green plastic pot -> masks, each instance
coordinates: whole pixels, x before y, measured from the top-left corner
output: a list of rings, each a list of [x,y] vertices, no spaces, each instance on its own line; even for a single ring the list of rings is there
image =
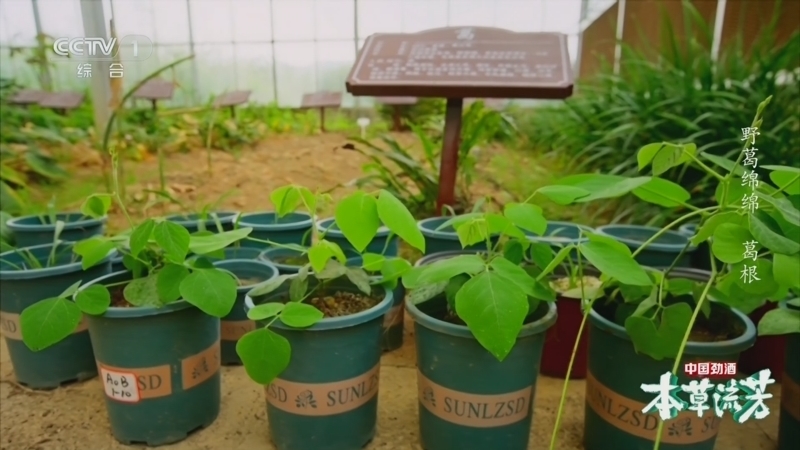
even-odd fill
[[[107,410],[113,436],[123,444],[155,446],[181,441],[194,431],[211,425],[219,414],[221,399],[220,352],[220,320],[204,313],[184,300],[178,300],[162,308],[148,307],[111,307],[101,316],[88,316],[89,330],[105,396]],[[131,280],[131,272],[117,272],[97,279],[86,285],[120,283]]]
[[[391,351],[402,347],[404,327],[404,311],[403,302],[405,295],[405,288],[402,284],[402,280],[398,280],[397,286],[393,289],[392,293],[393,301],[391,307],[384,317],[382,336],[382,347],[383,351]],[[362,263],[362,257],[355,257],[347,260],[347,265],[354,267],[361,267]],[[382,277],[378,276],[372,277],[374,282],[379,282]]]
[[[387,241],[391,233],[389,229],[385,227],[380,227],[374,239],[368,245],[363,253],[371,253],[382,254],[386,256],[395,257],[399,255],[399,242],[396,236],[392,236],[387,247]],[[329,218],[318,221],[317,228],[320,233],[324,233],[324,239],[339,245],[345,253],[358,253],[345,237],[336,224],[334,218]]]
[[[258,248],[242,246],[238,247],[228,247],[223,250],[224,257],[220,259],[209,255],[205,256],[212,261],[221,260],[260,260],[263,250]]]
[[[697,250],[692,253],[690,259],[690,264],[692,268],[710,271],[711,269],[711,261],[710,250],[708,242],[704,241],[697,246]],[[690,239],[696,235],[697,231],[698,223],[690,223],[679,226],[678,232]],[[722,267],[722,263],[718,262],[718,267]]]
[[[348,316],[324,319],[309,328],[295,329],[285,327],[279,320],[272,324],[271,329],[289,340],[293,352],[288,368],[267,388],[267,414],[271,437],[278,450],[350,450],[362,448],[374,437],[376,431],[378,391],[383,318],[393,303],[392,292],[386,292],[384,299],[372,309]],[[288,288],[281,289],[262,297],[246,297],[247,309],[268,302],[284,302],[288,297]],[[359,292],[351,283],[336,279],[330,285],[332,289]],[[309,278],[309,284],[313,285],[316,280]]]
[[[638,354],[624,328],[601,315],[595,306],[589,317],[589,356],[585,398],[584,445],[585,450],[652,450],[658,423],[658,413],[642,414],[642,409],[656,397],[641,390],[641,384],[657,384],[661,375],[672,370],[674,359],[655,360],[645,354]],[[715,416],[713,408],[700,417],[694,411],[684,411],[676,418],[665,423],[661,446],[661,450],[713,450],[721,419]],[[741,352],[752,346],[756,338],[756,327],[748,317],[737,310],[730,310],[732,319],[739,321],[745,333],[734,339],[716,342],[688,342],[681,365],[687,362],[737,362]],[[685,270],[676,270],[675,276],[701,281],[709,276],[708,272]],[[678,385],[687,384],[691,380],[680,370],[678,377]],[[712,308],[722,310],[722,306],[712,303]]]
[[[6,223],[8,228],[13,234],[16,247],[20,248],[52,244],[54,239],[55,224],[43,223],[39,216],[32,215],[9,219]],[[103,234],[107,217],[97,219],[89,218],[78,212],[55,214],[56,221],[64,221],[64,227],[59,236],[59,240],[75,242]]]
[[[800,440],[800,357],[800,332],[786,335],[785,362],[785,367],[781,382],[781,400],[778,437],[778,450],[794,450]],[[780,307],[797,309],[786,302],[781,302]]]
[[[310,245],[311,231],[313,224],[311,216],[305,213],[291,213],[276,220],[276,214],[272,212],[259,212],[242,215],[239,221],[239,227],[248,227],[253,229],[249,237],[276,242],[282,244]],[[242,246],[265,249],[270,246],[266,243],[243,239]]]
[[[39,301],[58,296],[68,287],[79,281],[88,281],[111,272],[111,251],[109,257],[84,272],[80,262],[72,262],[72,246],[67,243],[59,243],[57,248],[58,256],[56,266],[41,269],[19,270],[14,267],[23,264],[23,259],[15,250],[0,254],[0,329],[5,339],[17,382],[33,389],[52,389],[69,382],[86,380],[97,375],[97,370],[92,353],[92,346],[85,322],[81,323],[76,332],[62,341],[42,351],[33,352],[22,341],[19,318],[23,310]],[[26,248],[40,262],[46,261],[54,245],[47,244]]]
[[[686,235],[674,231],[668,230],[637,255],[635,259],[640,264],[651,267],[669,267],[685,246],[689,240]],[[597,228],[597,233],[610,237],[628,246],[634,252],[660,229],[655,227],[632,225],[606,225]],[[697,248],[691,245],[677,262],[675,267],[691,268],[691,259]]]
[[[418,222],[418,227],[425,238],[425,255],[429,255],[449,251],[455,251],[462,250],[477,251],[486,250],[486,243],[481,243],[462,248],[459,238],[454,228],[450,226],[437,230],[445,222],[452,219],[454,216],[441,216],[422,220]],[[493,243],[496,243],[497,238],[492,238]]]
[[[424,256],[415,262],[414,266],[416,267],[430,264],[441,259],[445,259],[460,255],[483,254],[479,251],[475,250],[454,250],[448,251],[440,252]]]
[[[420,441],[425,450],[483,450],[487,449],[524,450],[528,448],[535,390],[546,331],[556,322],[556,303],[542,303],[523,327],[510,354],[501,363],[480,345],[466,326],[452,324],[435,318],[446,309],[446,300],[441,296],[418,305],[406,300],[406,310],[414,318],[418,374]]]
[[[192,235],[202,229],[213,232],[230,231],[234,229],[234,224],[239,216],[239,212],[222,211],[224,212],[215,212],[222,230],[218,230],[217,223],[211,216],[212,213],[208,213],[205,220],[200,219],[201,215],[196,213],[188,214],[179,214],[168,216],[165,219],[182,226],[188,230]]]
[[[236,352],[236,344],[243,335],[255,328],[255,323],[247,318],[245,307],[245,297],[247,293],[255,284],[276,278],[279,274],[278,269],[270,262],[240,259],[227,259],[213,263],[215,267],[232,272],[238,279],[251,279],[259,281],[238,287],[236,301],[230,313],[221,319],[221,352],[223,365],[242,365],[241,360]],[[259,250],[252,248],[248,250]]]
[[[523,230],[529,241],[547,244],[556,252],[566,246],[571,244],[576,245],[580,243],[588,241],[587,237],[580,238],[581,232],[594,232],[593,229],[587,226],[568,222],[553,221],[547,223],[546,229],[543,235],[537,235],[527,230]],[[578,254],[577,249],[570,252],[571,259],[578,259]]]
[[[269,262],[275,266],[281,275],[289,275],[298,273],[302,265],[290,264],[281,262],[281,258],[293,257],[302,255],[302,252],[290,249],[282,248],[271,248],[262,252],[259,258],[260,260]]]

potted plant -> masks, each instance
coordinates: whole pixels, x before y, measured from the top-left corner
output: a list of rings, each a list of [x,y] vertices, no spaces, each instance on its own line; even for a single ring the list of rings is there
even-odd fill
[[[0,280],[2,284],[2,295],[0,303],[0,330],[5,338],[16,379],[19,383],[34,389],[51,389],[72,381],[79,381],[94,377],[97,373],[86,322],[80,312],[69,317],[73,325],[60,343],[40,352],[31,350],[24,342],[24,311],[29,308],[45,308],[49,300],[74,290],[78,284],[110,273],[113,250],[109,248],[102,255],[98,254],[92,267],[84,270],[82,259],[76,252],[77,243],[59,241],[62,222],[56,221],[51,243],[16,249],[0,254]],[[100,196],[92,196],[84,205],[83,209],[99,217],[105,216],[104,200],[99,200]]]
[[[406,298],[407,312],[414,318],[418,366],[420,433],[422,447],[429,450],[450,449],[527,449],[533,412],[532,404],[545,332],[556,322],[555,294],[547,283],[548,276],[568,254],[568,248],[542,267],[540,258],[524,258],[532,246],[524,230],[541,236],[547,225],[539,207],[526,202],[506,205],[503,213],[484,213],[450,219],[464,249],[484,242],[484,252],[464,251],[430,255],[403,276],[403,284],[410,290]],[[489,238],[498,235],[496,244]]]
[[[710,250],[706,241],[698,245],[697,250],[692,253],[690,259],[691,267],[702,270],[711,271],[710,254]],[[693,222],[682,225],[678,228],[678,232],[691,239],[696,235],[699,226],[699,222]],[[721,262],[717,261],[717,265],[721,265]]]
[[[438,253],[450,251],[458,251],[462,250],[461,242],[455,228],[450,224],[451,218],[459,216],[463,217],[479,213],[485,200],[481,199],[473,208],[472,212],[466,214],[458,215],[448,206],[450,215],[432,217],[418,221],[418,226],[426,241],[426,256]],[[479,250],[485,247],[485,243],[482,242],[463,250]]]
[[[319,220],[317,223],[317,231],[322,234],[327,241],[337,244],[344,251],[354,253],[359,253],[349,241],[344,233],[340,228],[342,223],[349,225],[360,220],[360,217],[342,217],[338,216]],[[384,226],[379,228],[375,236],[366,249],[370,253],[379,254],[390,257],[398,256],[399,252],[399,243],[397,237],[393,234],[389,228]]]
[[[734,175],[741,174],[742,152],[736,161],[697,151],[693,144],[654,143],[641,148],[637,155],[640,170],[650,166],[653,175],[630,178],[585,173],[557,186],[585,191],[571,201],[577,203],[612,198],[631,193],[645,201],[669,208],[684,208],[690,210],[655,233],[634,251],[607,235],[588,234],[589,241],[578,245],[579,254],[601,272],[605,301],[591,301],[583,317],[590,324],[584,438],[586,450],[659,448],[663,442],[673,449],[713,450],[721,420],[712,406],[702,414],[684,407],[655,409],[657,394],[645,392],[644,385],[655,392],[659,382],[687,387],[693,363],[704,362],[715,364],[735,363],[741,352],[755,343],[756,326],[738,308],[750,309],[786,286],[798,283],[790,268],[796,266],[800,244],[787,236],[800,227],[800,212],[783,191],[789,184],[777,183],[777,187],[764,182],[751,191],[762,207],[756,210],[741,207],[751,193]],[[699,216],[700,224],[696,234],[666,269],[642,267],[635,258],[666,232]],[[717,181],[716,204],[703,208],[690,205],[691,194],[679,185],[657,176],[684,164],[695,165]],[[711,272],[675,268],[687,249],[709,240],[712,254],[724,264],[718,268],[713,258]],[[731,414],[741,423],[755,413],[750,402],[736,413],[723,405],[721,414]],[[567,389],[566,383],[550,446],[554,450]],[[760,105],[749,130],[758,129],[767,100]],[[773,172],[791,172],[797,169],[766,165],[762,167]],[[753,136],[745,136],[745,149],[752,144]],[[768,371],[758,375],[769,379]],[[722,384],[724,390],[733,386]]]
[[[668,230],[664,231],[656,227],[624,224],[603,225],[596,229],[597,233],[611,237],[629,247],[633,252],[645,243],[649,241],[647,248],[637,254],[637,262],[645,266],[656,267],[668,267],[678,254],[682,255],[676,265],[678,267],[690,267],[692,258],[696,250],[695,246],[685,247],[691,239],[680,232]],[[648,240],[658,232],[658,237],[653,241]]]
[[[781,383],[781,399],[778,438],[778,450],[786,450],[793,449],[800,435],[800,381],[800,358],[796,355],[800,354],[800,296],[780,303],[779,308],[767,312],[758,324],[758,330],[759,336],[769,337],[782,336],[786,337],[785,354],[785,367]],[[800,280],[795,276],[792,288],[800,292]],[[800,267],[796,257],[791,268],[796,269]]]
[[[106,215],[98,216],[90,209],[99,207],[96,202],[104,201],[97,197],[91,197],[90,203],[84,203],[79,212],[72,212],[56,213],[51,201],[46,214],[24,216],[7,219],[5,225],[14,237],[15,245],[21,248],[49,244],[53,243],[53,238],[57,224],[61,223],[59,236],[61,240],[75,242],[93,236],[103,234],[107,219]]]
[[[242,337],[237,345],[237,351],[249,376],[256,382],[266,386],[267,412],[271,438],[279,450],[308,449],[349,450],[364,446],[375,435],[382,326],[385,316],[392,304],[392,291],[373,284],[378,282],[360,268],[346,267],[346,255],[339,245],[326,239],[315,239],[307,254],[310,263],[292,275],[286,274],[255,287],[246,298],[249,318],[257,322],[258,328]],[[381,190],[375,195],[357,191],[339,202],[336,208],[337,226],[354,250],[376,270],[380,264],[381,283],[398,279],[409,265],[405,261],[365,252],[382,225],[420,251],[424,251],[424,241],[411,214],[399,200],[387,191]],[[315,196],[304,188],[303,202],[307,210],[315,212]],[[337,221],[340,217],[356,217],[360,219]]]
[[[262,212],[250,213],[242,215],[239,221],[240,226],[253,228],[250,239],[246,240],[241,245],[265,249],[270,245],[261,241],[270,241],[283,244],[293,244],[309,246],[310,242],[311,232],[313,224],[311,214],[304,212],[296,211],[297,206],[300,202],[298,191],[294,186],[283,186],[287,192],[275,191],[271,197],[275,210],[271,212]],[[279,199],[285,203],[278,203]]]
[[[238,283],[231,271],[216,268],[204,255],[216,252],[247,236],[251,229],[243,228],[216,234],[190,235],[186,228],[167,220],[150,218],[134,225],[118,193],[113,195],[130,224],[131,232],[121,237],[93,237],[75,244],[75,250],[82,258],[83,268],[92,267],[114,248],[124,254],[123,262],[127,270],[99,277],[81,286],[74,284],[60,294],[27,307],[20,316],[22,339],[31,350],[38,351],[54,348],[75,331],[82,314],[86,315],[96,362],[105,392],[107,409],[114,437],[124,444],[141,443],[152,446],[180,441],[197,428],[209,426],[217,417],[220,405],[220,318],[229,315],[236,300]],[[114,184],[118,192],[116,156],[112,154]]]

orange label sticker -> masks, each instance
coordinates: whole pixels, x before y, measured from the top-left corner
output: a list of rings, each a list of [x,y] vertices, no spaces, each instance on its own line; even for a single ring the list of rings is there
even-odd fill
[[[788,373],[784,372],[781,380],[781,408],[794,418],[795,420],[800,421],[800,384],[791,379]]]
[[[336,382],[311,384],[294,382],[278,379],[266,387],[267,402],[271,405],[284,411],[299,415],[310,416],[328,416],[351,411],[365,404],[378,395],[380,363],[369,371],[361,375],[345,380]]]
[[[20,315],[18,314],[4,312],[0,312],[0,333],[7,339],[17,340],[22,341],[22,336],[20,322]],[[88,330],[88,322],[84,314],[81,321],[78,325],[73,334],[79,333]]]
[[[232,321],[227,321],[223,320],[221,323],[221,340],[226,341],[237,341],[247,333],[255,329],[255,322],[250,320]]]
[[[218,339],[212,346],[201,352],[192,356],[186,358],[181,361],[182,384],[183,390],[187,390],[202,383],[210,378],[219,371],[221,363],[220,342]]]
[[[447,422],[474,428],[487,428],[504,426],[512,424],[524,419],[531,414],[532,386],[510,393],[490,395],[477,394],[455,391],[434,383],[418,371],[418,390],[419,400],[428,411]]]
[[[383,325],[384,328],[389,328],[403,323],[404,316],[404,312],[403,305],[401,304],[391,308],[384,316]]]
[[[172,395],[172,381],[170,365],[166,365],[144,368],[121,368],[109,366],[98,362],[98,369],[107,396],[115,400],[127,402],[136,402],[140,400],[163,397]],[[134,397],[131,390],[134,384],[136,387],[137,397]],[[131,393],[130,397],[122,393],[122,388]],[[131,383],[132,379],[136,382]]]
[[[643,414],[642,410],[648,405],[625,397],[605,386],[595,379],[591,373],[587,373],[586,380],[586,400],[594,412],[612,426],[621,430],[626,433],[655,442],[656,432],[659,421],[658,413]],[[716,436],[719,430],[719,425],[722,419],[716,416],[712,407],[701,418],[695,411],[682,411],[674,418],[665,423],[662,435],[662,442],[668,444],[680,444],[684,445],[704,442]]]

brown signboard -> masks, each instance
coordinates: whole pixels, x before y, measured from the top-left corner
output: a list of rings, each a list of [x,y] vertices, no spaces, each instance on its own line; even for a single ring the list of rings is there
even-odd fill
[[[223,94],[219,96],[215,99],[214,104],[217,107],[224,107],[240,105],[245,103],[248,101],[252,91],[248,90],[244,91],[235,91]]]
[[[29,90],[25,89],[27,90],[22,90],[13,95],[9,100],[10,104],[25,105],[36,104],[40,102],[42,98],[46,96],[48,93],[44,91],[36,90]]]
[[[417,97],[377,97],[376,100],[379,103],[386,105],[398,106],[407,105],[415,105],[418,101]]]
[[[324,108],[331,107],[336,108],[340,107],[342,100],[342,92],[333,92],[323,91],[314,93],[304,94],[301,101],[301,108]]]
[[[484,99],[464,99],[464,108],[474,103],[479,101],[483,103],[486,108],[501,111],[506,107],[507,101],[502,99],[490,98]]]
[[[78,108],[83,102],[85,94],[73,92],[59,92],[57,93],[48,93],[39,100],[39,105],[42,107],[59,110],[69,110]]]
[[[140,87],[133,95],[136,98],[152,100],[163,100],[172,99],[174,92],[174,83],[168,81],[157,79],[152,79]]]
[[[505,98],[562,99],[571,96],[573,88],[573,75],[567,48],[567,36],[561,33],[519,33],[497,28],[481,27],[448,27],[407,34],[375,34],[367,38],[346,81],[347,91],[355,95],[382,96],[406,96],[452,98]]]

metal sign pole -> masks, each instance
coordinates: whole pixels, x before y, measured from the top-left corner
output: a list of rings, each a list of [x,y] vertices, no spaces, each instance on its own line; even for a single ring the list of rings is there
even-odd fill
[[[109,61],[91,61],[92,71],[91,88],[96,136],[102,137],[104,133],[110,114],[109,108],[111,96],[110,89]],[[107,40],[108,38],[106,31],[103,5],[101,0],[80,0],[80,5],[85,37],[95,37]]]

